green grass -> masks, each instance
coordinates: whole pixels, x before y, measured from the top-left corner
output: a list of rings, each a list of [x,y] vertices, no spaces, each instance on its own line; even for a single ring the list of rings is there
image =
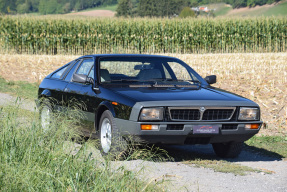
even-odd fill
[[[200,159],[195,159],[197,160],[186,161],[183,163],[197,167],[202,167],[212,169],[216,172],[228,173],[232,173],[236,175],[245,175],[249,172],[263,172],[260,170],[249,167],[226,161],[222,160],[210,160],[204,159],[206,160]]]
[[[20,81],[8,81],[0,77],[0,92],[7,93],[8,93],[12,95],[31,100],[33,100],[37,98],[37,94],[38,86],[36,83],[31,83]]]
[[[231,10],[233,9],[230,7],[225,7],[227,6],[219,8],[217,10],[216,9],[214,13],[215,15],[216,16],[221,16],[225,15]]]
[[[246,11],[237,13],[232,13],[230,16],[244,17],[249,16],[247,17],[265,16],[263,17],[280,16],[287,16],[287,1],[282,1],[282,2],[278,4],[271,7],[263,7],[265,6],[255,9],[247,9]],[[231,6],[227,6],[227,4],[221,3],[218,3],[214,4],[210,4],[204,5],[202,6],[206,6],[211,9],[216,9],[214,13],[215,13],[215,16],[225,16],[228,12],[232,10],[232,8]]]
[[[287,16],[287,1],[283,2],[275,6],[268,9],[264,14],[264,16]]]
[[[40,126],[37,113],[25,113],[17,108],[11,107],[2,107],[0,110],[0,122],[1,126],[0,133],[0,191],[144,191],[158,191],[159,189],[154,182],[147,183],[137,179],[135,173],[126,170],[122,167],[116,169],[112,167],[108,160],[103,162],[98,160],[90,150],[90,146],[94,147],[92,142],[86,142],[78,147],[78,153],[73,153],[76,148],[71,138],[75,138],[79,137],[75,130],[71,128],[77,122],[77,118],[71,119],[66,118],[64,114],[58,114],[53,124],[49,130],[45,131]]]
[[[245,142],[252,150],[255,150],[262,153],[266,155],[273,156],[280,158],[287,158],[287,136],[255,136]]]

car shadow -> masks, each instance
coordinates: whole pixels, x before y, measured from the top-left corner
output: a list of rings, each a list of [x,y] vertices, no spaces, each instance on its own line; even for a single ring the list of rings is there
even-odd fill
[[[283,156],[277,153],[264,149],[251,146],[244,144],[244,147],[240,155],[236,158],[221,158],[217,156],[214,152],[211,144],[207,145],[160,145],[159,147],[167,151],[167,155],[176,162],[188,161],[193,160],[225,160],[230,162],[234,162],[257,161],[278,161],[282,160]]]

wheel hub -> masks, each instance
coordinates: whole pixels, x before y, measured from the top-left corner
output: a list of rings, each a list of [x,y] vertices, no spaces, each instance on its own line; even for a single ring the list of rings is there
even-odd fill
[[[112,133],[110,120],[107,118],[105,118],[102,123],[101,128],[101,144],[102,148],[105,153],[108,153],[111,147]]]

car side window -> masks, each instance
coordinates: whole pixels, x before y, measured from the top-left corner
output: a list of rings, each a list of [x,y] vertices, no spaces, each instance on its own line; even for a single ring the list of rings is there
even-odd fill
[[[63,68],[54,73],[51,77],[52,78],[56,79],[60,79],[63,74],[67,69],[69,66],[68,64],[67,66],[66,66]]]
[[[87,76],[94,79],[94,65],[90,71],[89,75]]]
[[[85,59],[81,64],[76,73],[77,74],[79,74],[88,75],[94,63],[93,59]]]
[[[78,60],[74,65],[65,78],[65,82],[66,81],[70,82],[72,78],[72,76],[74,73],[74,72],[78,65],[81,61],[82,60]]]
[[[165,77],[167,79],[172,79],[172,78],[170,74],[164,65],[162,66],[164,71]]]

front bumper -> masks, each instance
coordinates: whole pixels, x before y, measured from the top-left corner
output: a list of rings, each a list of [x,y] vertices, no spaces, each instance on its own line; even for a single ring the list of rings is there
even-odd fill
[[[122,135],[131,137],[136,142],[158,143],[167,144],[203,144],[214,143],[237,142],[243,142],[247,140],[259,132],[263,121],[241,122],[152,122],[151,124],[155,125],[159,125],[159,130],[141,130],[141,124],[148,124],[145,122],[138,122],[127,120],[115,119],[116,125],[120,130]],[[219,125],[219,134],[193,134],[193,126],[198,125]],[[258,129],[246,129],[244,124],[258,124],[260,125]],[[180,125],[183,127],[182,130],[170,130],[167,128],[171,125]],[[222,129],[227,125],[233,125],[233,129]]]

